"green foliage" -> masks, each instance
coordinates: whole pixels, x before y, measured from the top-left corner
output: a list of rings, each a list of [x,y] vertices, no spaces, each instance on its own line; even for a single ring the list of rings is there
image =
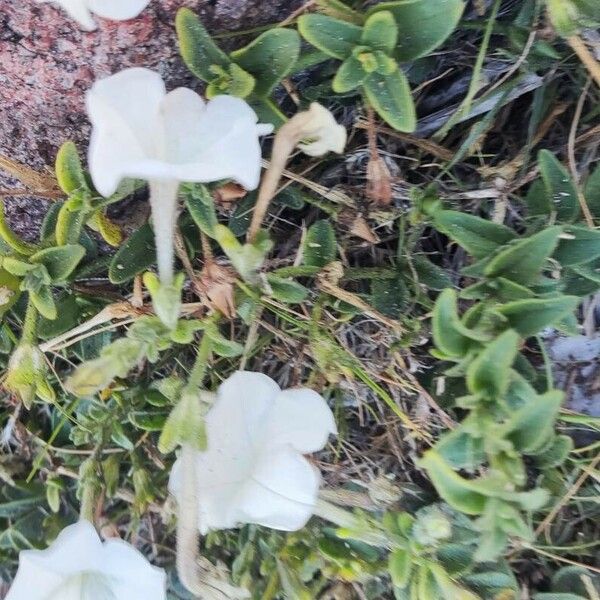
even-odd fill
[[[397,60],[401,62],[413,61],[426,55],[444,42],[456,28],[464,9],[465,3],[461,0],[419,0],[408,2],[402,0],[398,1],[382,2],[372,7],[367,14],[374,15],[382,11],[391,12],[398,27],[397,45],[394,53]]]
[[[246,46],[236,50],[228,55],[219,49],[200,20],[190,9],[182,8],[177,12],[176,25],[181,54],[186,64],[195,76],[207,83],[207,93],[208,99],[220,94],[228,94],[247,99],[251,104],[259,106],[264,110],[267,106],[271,107],[272,117],[276,117],[276,123],[280,125],[283,119],[269,99],[274,89],[292,70],[299,57],[300,47],[300,40],[296,31],[283,28],[273,28],[266,31]]]
[[[134,232],[117,251],[112,258],[109,267],[108,273],[110,281],[115,284],[122,284],[132,279],[137,275],[148,269],[155,262],[155,244],[153,231],[150,224],[145,224]]]
[[[527,492],[519,491],[526,483],[523,456],[534,456],[538,468],[551,469],[562,463],[572,446],[567,437],[555,435],[554,427],[564,394],[553,389],[541,395],[516,371],[518,351],[524,339],[537,334],[548,326],[561,327],[565,318],[572,315],[581,300],[576,296],[563,294],[563,290],[570,291],[569,278],[572,267],[582,261],[591,262],[597,258],[600,244],[596,232],[581,225],[562,224],[576,218],[579,213],[575,190],[566,172],[549,153],[540,153],[540,165],[546,197],[561,196],[555,211],[548,212],[548,218],[555,214],[560,224],[526,232],[518,237],[509,229],[481,218],[433,206],[429,211],[432,224],[478,260],[463,271],[480,280],[463,291],[461,297],[473,302],[460,317],[457,294],[453,290],[445,289],[437,299],[432,316],[432,331],[436,349],[433,354],[456,364],[447,373],[447,377],[463,379],[468,395],[456,398],[456,405],[469,411],[459,426],[442,437],[421,461],[441,497],[458,511],[478,517],[475,523],[482,537],[475,561],[492,560],[503,551],[509,537],[531,538],[531,531],[521,512],[539,509],[547,500],[547,492],[539,487]],[[465,467],[472,472],[485,463],[487,475],[471,480],[456,472]]]
[[[326,54],[343,61],[332,83],[333,90],[339,93],[346,93],[360,87],[368,100],[382,118],[396,129],[403,131],[413,131],[416,124],[415,110],[408,82],[393,56],[398,38],[398,28],[392,12],[379,11],[367,17],[362,28],[355,24],[325,15],[311,14],[300,17],[298,25],[300,32],[306,40]]]
[[[304,264],[309,266],[324,267],[335,259],[337,252],[335,233],[333,228],[330,222],[326,220],[319,220],[309,227],[304,243],[303,254]]]

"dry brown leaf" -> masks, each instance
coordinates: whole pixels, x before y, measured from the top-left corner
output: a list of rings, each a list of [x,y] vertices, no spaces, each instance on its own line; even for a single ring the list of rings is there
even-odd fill
[[[392,177],[388,168],[381,156],[377,155],[370,157],[367,167],[367,179],[366,194],[368,198],[378,206],[388,206],[392,200]]]

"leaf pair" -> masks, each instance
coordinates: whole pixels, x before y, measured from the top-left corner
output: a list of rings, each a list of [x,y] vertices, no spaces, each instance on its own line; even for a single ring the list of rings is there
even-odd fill
[[[332,83],[333,90],[338,93],[346,93],[360,87],[368,100],[382,118],[397,130],[410,132],[416,128],[416,115],[409,84],[393,55],[398,37],[398,28],[391,12],[381,11],[373,14],[368,18],[362,27],[326,15],[312,14],[302,16],[299,20],[299,29],[303,37],[314,46],[329,56],[343,61]]]

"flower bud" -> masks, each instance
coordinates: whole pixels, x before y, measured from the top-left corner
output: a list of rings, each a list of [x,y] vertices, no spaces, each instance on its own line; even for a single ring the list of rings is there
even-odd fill
[[[5,388],[20,398],[26,408],[30,408],[36,395],[46,402],[52,402],[55,398],[54,390],[46,380],[47,368],[44,355],[37,347],[27,343],[22,343],[16,349],[10,359],[5,384]]]

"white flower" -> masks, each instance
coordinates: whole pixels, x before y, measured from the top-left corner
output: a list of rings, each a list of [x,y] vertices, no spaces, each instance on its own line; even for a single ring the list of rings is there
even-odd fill
[[[196,453],[196,470],[199,528],[203,534],[212,529],[232,528],[244,523],[253,523],[285,531],[292,531],[302,528],[313,513],[321,480],[320,472],[302,456],[323,449],[329,435],[337,432],[333,415],[325,400],[314,391],[303,388],[282,391],[274,381],[264,374],[238,371],[219,387],[217,400],[206,417],[208,450]],[[181,460],[175,463],[169,484],[170,491],[179,499],[182,489]]]
[[[89,152],[89,167],[96,189],[106,197],[115,192],[120,181],[126,177],[146,179],[150,185],[150,196],[157,247],[159,275],[162,284],[171,285],[173,277],[173,234],[176,218],[177,193],[180,182],[211,182],[223,179],[233,179],[248,189],[255,189],[260,181],[261,151],[258,137],[272,131],[272,125],[260,125],[254,111],[241,99],[229,96],[218,96],[206,103],[192,90],[181,88],[167,93],[161,76],[145,68],[132,68],[96,82],[87,95],[87,109],[93,128]]]
[[[93,526],[88,521],[81,521],[64,529],[52,545],[44,551],[28,550],[20,552],[19,569],[5,600],[166,600],[166,576],[163,570],[152,566],[138,551],[124,541],[112,539],[102,543]]]
[[[92,15],[92,13],[104,18],[114,20],[126,20],[131,19],[139,15],[146,7],[151,0],[36,0],[39,2],[54,2],[60,5],[68,14],[68,15],[79,23],[81,27],[89,31],[96,29],[96,25]]]
[[[167,94],[164,83],[159,74],[145,68],[131,68],[96,82],[87,95],[87,111],[94,127],[89,152],[90,170],[96,187],[102,195],[109,196],[115,192],[121,179],[127,177],[173,182],[210,182],[228,178],[233,179],[248,189],[255,189],[259,183],[261,154],[258,137],[272,131],[271,125],[257,125],[257,116],[245,101],[231,96],[218,96],[206,104],[198,94],[189,89],[179,88]]]
[[[338,124],[330,111],[318,103],[312,103],[308,111],[305,112],[306,118],[305,124],[302,133],[302,143],[297,144],[299,149],[304,153],[310,156],[317,157],[325,155],[327,152],[332,151],[339,154],[343,152],[347,139],[347,134],[346,130],[343,126]]]

